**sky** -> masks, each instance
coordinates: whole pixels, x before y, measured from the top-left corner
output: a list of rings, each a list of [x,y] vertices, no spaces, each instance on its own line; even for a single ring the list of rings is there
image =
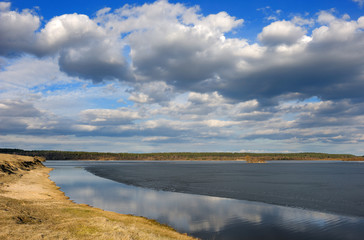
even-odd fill
[[[364,21],[364,0],[321,0],[291,1],[285,0],[229,1],[165,1],[67,0],[59,1],[37,0],[0,1],[0,148],[116,152],[315,152],[364,154]]]

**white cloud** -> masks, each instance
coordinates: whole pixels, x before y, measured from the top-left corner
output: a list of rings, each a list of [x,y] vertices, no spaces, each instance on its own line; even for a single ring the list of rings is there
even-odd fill
[[[91,109],[83,110],[81,113],[82,119],[87,122],[93,124],[110,125],[120,125],[132,122],[134,120],[141,119],[141,117],[138,112],[129,110],[129,109],[122,108],[120,109]]]
[[[128,99],[137,103],[143,103],[154,104],[152,103],[164,104],[165,102],[169,102],[171,98],[173,98],[175,95],[173,87],[169,85],[162,81],[152,81],[154,82],[149,82],[137,84],[135,84],[133,90],[130,90],[131,95]]]
[[[359,146],[364,137],[359,133],[363,125],[363,77],[364,55],[360,50],[364,48],[364,16],[355,20],[347,16],[337,17],[334,11],[321,11],[315,19],[294,16],[291,20],[275,21],[264,27],[258,37],[262,44],[229,33],[243,25],[244,21],[223,12],[204,16],[197,7],[188,7],[182,4],[172,4],[165,0],[140,6],[130,5],[114,10],[107,8],[100,10],[95,18],[75,13],[54,17],[39,30],[41,17],[28,10],[12,12],[10,3],[0,3],[0,41],[0,52],[3,56],[0,61],[0,118],[3,134],[20,134],[31,136],[42,144],[37,135],[74,137],[95,136],[105,147],[109,141],[139,151],[175,149],[178,141],[186,142],[185,149],[201,149],[204,145],[206,150],[230,149],[234,150],[263,148],[252,145],[256,139],[266,139],[262,143],[295,143],[290,150],[302,143],[306,144],[310,142],[324,144],[355,142]],[[313,97],[317,100],[310,103],[304,101]],[[91,79],[96,85],[81,79]],[[54,144],[66,144],[60,140]],[[158,147],[158,141],[166,145]]]
[[[171,139],[170,137],[160,136],[157,136],[153,137],[146,137],[142,139],[142,141],[147,142],[162,141],[163,141]]]
[[[196,24],[196,28],[203,28],[200,30],[212,31],[218,33],[223,33],[231,31],[232,29],[237,27],[241,25],[244,21],[245,20],[241,19],[236,20],[236,18],[229,15],[225,12],[219,12],[221,13],[208,15],[207,17],[203,18],[199,21],[198,21],[193,22]]]
[[[309,25],[310,26],[314,25],[315,21],[312,19],[306,19],[299,16],[294,16],[291,21],[293,24],[301,26],[305,25]]]
[[[40,52],[44,54],[55,52],[60,52],[60,57],[59,62],[61,70],[70,75],[92,80],[98,82],[107,79],[117,79],[127,81],[132,80],[133,76],[130,72],[128,64],[122,53],[125,44],[117,36],[98,26],[96,22],[91,19],[87,15],[71,14],[53,18],[44,28],[38,36],[38,46]]]
[[[318,23],[323,24],[327,24],[332,22],[336,20],[336,17],[332,14],[334,13],[334,9],[329,10],[331,11],[320,11],[318,15],[318,20],[317,18]]]
[[[188,99],[191,103],[198,104],[202,104],[213,105],[217,106],[221,104],[224,100],[223,97],[216,92],[214,92],[210,94],[205,93],[203,94],[194,92],[190,92],[188,98]]]
[[[264,44],[269,45],[277,45],[284,44],[291,45],[295,43],[305,35],[306,31],[301,27],[297,26],[291,22],[287,21],[276,21],[265,27],[264,27],[262,32],[258,36],[259,40]]]
[[[77,124],[72,126],[75,130],[80,131],[86,131],[91,132],[98,129],[98,127],[97,126],[89,125],[81,124]]]
[[[149,96],[143,93],[134,93],[136,92],[132,93],[130,97],[129,96],[129,100],[130,100],[137,103],[146,103],[150,102],[149,97]]]
[[[92,20],[88,16],[74,13],[75,14],[68,14],[57,17],[55,17],[48,22],[38,35],[38,40],[39,48],[44,48],[43,52],[56,52],[62,49],[69,47],[74,47],[76,46],[81,47],[88,43],[88,41],[94,41],[100,38],[105,37],[105,31],[100,27]]]
[[[56,17],[50,20],[40,32],[37,32],[40,26],[40,18],[35,14],[29,10],[24,10],[20,12],[10,10],[8,5],[2,4],[3,11],[0,12],[0,54],[20,53],[25,52],[40,56],[49,55],[60,55],[59,63],[61,70],[70,75],[92,80],[98,82],[107,79],[117,79],[128,81],[133,79],[129,66],[122,53],[125,45],[121,40],[119,36],[111,33],[105,29],[98,26],[96,22],[85,15],[79,14],[68,14]]]
[[[11,7],[11,3],[9,2],[0,2],[0,11],[9,11],[10,7]]]
[[[214,119],[208,119],[210,120],[205,120],[203,123],[210,127],[216,127],[218,128],[232,126],[238,124],[239,124],[239,122],[229,121],[225,121]]]
[[[321,12],[318,18],[318,21],[327,24],[327,26],[322,26],[313,30],[312,36],[314,41],[325,42],[333,42],[337,41],[342,42],[346,42],[354,39],[356,35],[361,35],[356,31],[360,28],[362,28],[360,23],[361,19],[359,17],[358,21],[348,21],[343,19],[339,19],[335,17],[330,13],[325,12]]]
[[[342,80],[338,79],[345,71],[349,74],[357,72],[361,63],[353,64],[349,67],[344,66],[341,62],[357,61],[361,56],[346,54],[358,48],[363,37],[360,30],[363,24],[361,19],[351,21],[347,18],[336,18],[333,11],[320,11],[317,20],[319,27],[312,29],[312,36],[307,35],[306,25],[312,26],[312,19],[306,19],[296,16],[291,20],[276,21],[263,28],[258,37],[265,46],[254,43],[250,44],[246,39],[226,37],[227,33],[242,25],[243,21],[223,12],[206,16],[199,13],[198,7],[187,7],[181,4],[172,4],[167,1],[159,1],[141,6],[127,5],[117,10],[105,9],[99,11],[96,18],[92,19],[85,15],[77,14],[70,14],[54,17],[38,32],[34,31],[39,27],[39,17],[29,11],[18,12],[10,10],[9,4],[3,4],[1,16],[14,15],[20,29],[10,29],[2,25],[0,30],[4,30],[3,38],[12,39],[20,34],[27,35],[31,42],[2,47],[3,52],[16,51],[41,54],[54,54],[55,59],[59,57],[58,64],[61,70],[71,76],[92,80],[96,83],[101,81],[117,79],[132,85],[134,90],[129,99],[139,103],[158,103],[167,102],[174,97],[174,91],[216,92],[226,97],[245,101],[264,97],[272,99],[298,92],[301,96],[318,95],[299,74],[294,75],[292,69],[308,75],[305,79],[331,79],[335,82]],[[331,78],[331,71],[321,72],[313,64],[318,58],[321,65],[336,65],[335,71],[344,71]],[[276,92],[276,86],[287,86]],[[25,22],[33,25],[27,28],[23,26]],[[337,48],[334,44],[343,44],[343,48]],[[355,76],[344,83],[355,81]],[[265,85],[265,90],[260,90],[259,85]],[[329,93],[324,93],[324,98],[330,98]],[[7,20],[9,27],[15,23]]]
[[[0,2],[0,54],[8,54],[14,52],[18,53],[25,51],[32,51],[32,46],[35,42],[35,37],[34,33],[40,26],[40,18],[29,10],[24,10],[21,12],[14,11],[10,11],[10,3],[6,2]]]

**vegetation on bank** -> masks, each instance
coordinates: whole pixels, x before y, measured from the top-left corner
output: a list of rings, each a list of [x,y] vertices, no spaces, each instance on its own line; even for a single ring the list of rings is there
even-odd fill
[[[36,159],[32,157],[4,154],[0,154],[0,239],[17,239],[21,240],[44,239],[70,239],[68,240],[91,239],[151,240],[157,239],[170,240],[174,239],[187,240],[191,240],[195,238],[177,232],[170,227],[149,219],[106,211],[83,204],[78,204],[74,203],[67,198],[52,181],[48,179],[50,169],[43,166],[40,159]]]
[[[0,148],[0,153],[17,154],[27,156],[38,156],[46,158],[48,160],[162,160],[237,160],[247,160],[254,161],[259,160],[263,161],[276,160],[334,160],[357,161],[364,161],[364,156],[361,157],[350,154],[338,154],[316,153],[309,152],[301,153],[245,153],[223,152],[178,152],[156,153],[112,153],[90,152],[66,151],[33,150],[29,151],[25,150],[17,149]]]
[[[261,159],[257,158],[253,158],[249,156],[246,156],[245,159],[247,163],[266,163],[266,160]]]

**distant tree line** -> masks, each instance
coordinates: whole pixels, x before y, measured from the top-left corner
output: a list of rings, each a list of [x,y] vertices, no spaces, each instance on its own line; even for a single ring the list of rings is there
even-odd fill
[[[33,150],[28,150],[4,148],[0,148],[0,153],[17,154],[19,155],[44,157],[48,160],[162,160],[237,160],[263,160],[267,161],[272,160],[334,160],[357,161],[363,161],[364,157],[360,157],[350,154],[338,154],[316,153],[311,152],[299,153],[245,153],[223,152],[177,152],[155,153],[114,153],[92,152],[66,151]]]

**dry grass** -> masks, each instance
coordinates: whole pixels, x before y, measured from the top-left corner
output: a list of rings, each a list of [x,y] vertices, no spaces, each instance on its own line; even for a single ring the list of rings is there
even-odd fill
[[[48,174],[51,169],[30,164],[29,169],[25,168],[20,162],[24,161],[28,162],[35,161],[31,158],[0,154],[0,166],[5,166],[13,168],[12,173],[0,171],[0,225],[1,229],[0,234],[0,239],[106,239],[123,239],[127,240],[162,239],[194,239],[186,235],[177,232],[168,226],[162,225],[155,221],[140,217],[119,214],[112,212],[105,211],[82,204],[76,204],[70,201],[59,189],[53,182],[48,179]],[[32,171],[28,170],[35,167]]]

